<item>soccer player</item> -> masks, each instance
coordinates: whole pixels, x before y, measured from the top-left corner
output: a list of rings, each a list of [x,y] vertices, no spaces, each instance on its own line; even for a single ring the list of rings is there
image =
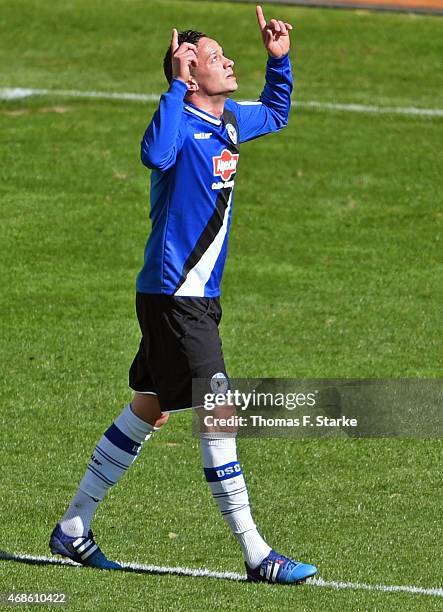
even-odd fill
[[[280,130],[287,125],[292,87],[291,65],[289,57],[291,24],[275,19],[266,22],[261,7],[257,5],[256,14],[264,46],[268,54],[265,85],[258,102],[238,103],[228,97],[238,88],[233,61],[226,57],[219,43],[202,32],[173,30],[171,43],[164,60],[164,71],[170,87],[163,96],[141,143],[141,160],[151,171],[151,212],[152,230],[146,246],[144,265],[137,279],[136,310],[142,334],[140,346],[129,372],[130,387],[135,391],[132,401],[115,420],[100,439],[91,457],[85,474],[69,507],[51,534],[50,547],[53,553],[68,557],[84,565],[105,569],[119,569],[121,565],[107,559],[95,542],[90,525],[96,509],[110,487],[116,484],[137,457],[141,447],[168,420],[170,412],[193,407],[192,378],[208,378],[216,384],[227,379],[218,327],[221,318],[220,285],[225,261],[240,143]],[[242,551],[249,580],[276,583],[298,583],[315,574],[315,566],[295,561],[274,551],[261,536],[252,518],[246,486],[237,456],[235,436],[228,436],[215,427],[202,432],[200,440],[203,469],[213,496]]]

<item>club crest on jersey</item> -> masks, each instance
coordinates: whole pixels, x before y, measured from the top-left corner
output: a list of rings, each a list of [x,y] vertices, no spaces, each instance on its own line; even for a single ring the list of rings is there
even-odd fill
[[[229,136],[231,140],[234,144],[237,144],[238,140],[237,131],[233,125],[229,123],[225,125]]]
[[[218,176],[222,178],[223,181],[229,181],[232,176],[236,173],[237,164],[239,156],[239,154],[234,154],[225,148],[219,156],[213,156],[213,170],[214,176]]]

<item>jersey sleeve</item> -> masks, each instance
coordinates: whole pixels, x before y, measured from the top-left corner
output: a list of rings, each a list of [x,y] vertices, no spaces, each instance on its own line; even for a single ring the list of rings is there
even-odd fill
[[[229,107],[235,114],[238,122],[240,135],[240,142],[245,142],[271,132],[278,131],[287,125],[291,104],[291,95],[293,84],[291,63],[288,55],[278,58],[268,57],[266,72],[265,86],[258,101],[250,102],[236,102],[229,99]]]
[[[141,159],[144,165],[151,169],[156,168],[162,171],[169,169],[175,163],[177,155],[181,148],[182,144],[182,137],[180,131],[180,127],[183,110],[183,100],[188,88],[185,83],[177,79],[172,80],[169,90],[161,96],[159,106],[145,132],[141,145]]]

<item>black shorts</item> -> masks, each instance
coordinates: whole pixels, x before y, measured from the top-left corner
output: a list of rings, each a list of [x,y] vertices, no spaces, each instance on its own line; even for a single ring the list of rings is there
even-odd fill
[[[189,297],[179,297],[167,295],[136,293],[136,311],[142,334],[140,346],[129,371],[129,386],[134,391],[157,394],[162,411],[171,411],[189,408],[199,405],[192,396],[192,378],[212,379],[227,376],[218,328],[222,314],[219,298]]]

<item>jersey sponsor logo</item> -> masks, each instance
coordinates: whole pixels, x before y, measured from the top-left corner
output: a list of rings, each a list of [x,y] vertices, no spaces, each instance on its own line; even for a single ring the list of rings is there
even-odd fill
[[[194,139],[202,140],[206,139],[209,139],[212,135],[212,133],[194,133]]]
[[[236,172],[237,165],[239,154],[232,154],[228,149],[224,149],[221,154],[212,158],[213,162],[213,170],[214,176],[220,176],[224,182],[229,181]]]
[[[219,190],[225,188],[230,188],[234,187],[235,180],[230,180],[232,181],[222,182],[224,181],[213,182],[211,186],[212,190]]]
[[[235,128],[231,123],[229,123],[225,125],[229,136],[231,140],[234,144],[237,144],[238,140],[237,130]]]

